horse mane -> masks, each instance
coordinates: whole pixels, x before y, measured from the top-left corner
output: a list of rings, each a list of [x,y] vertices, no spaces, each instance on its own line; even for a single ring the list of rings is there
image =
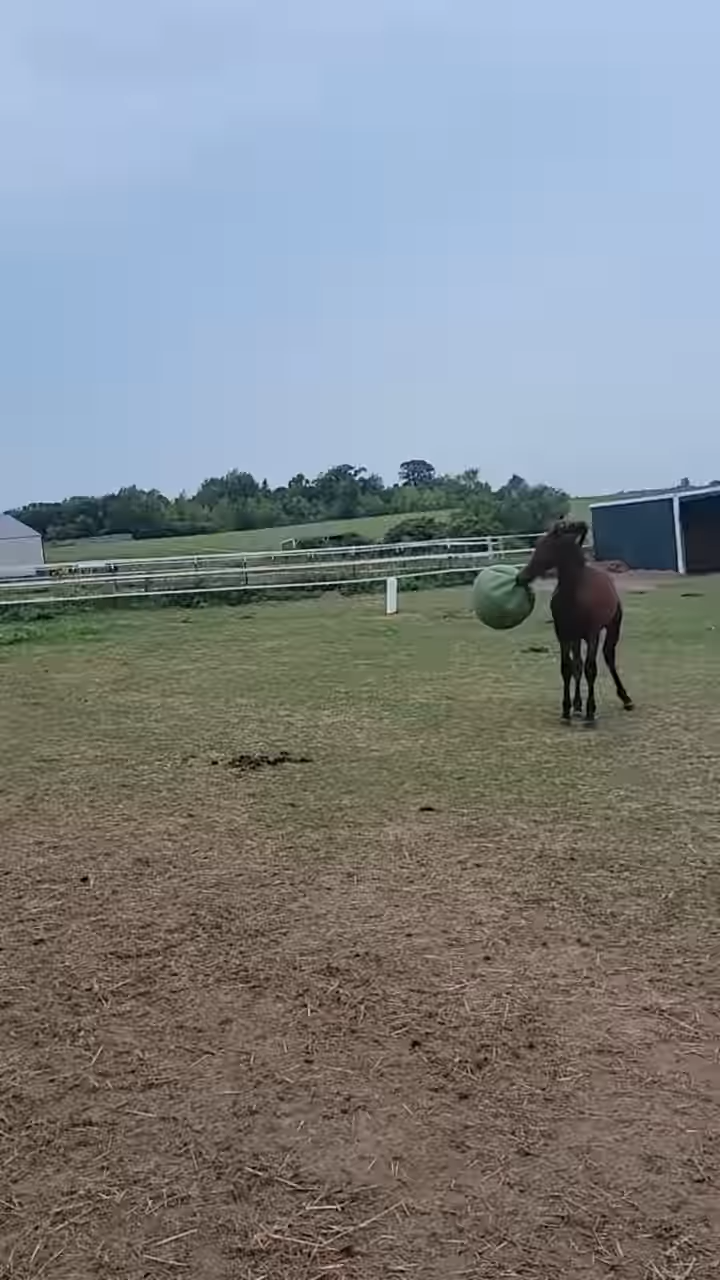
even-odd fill
[[[574,521],[560,520],[555,523],[549,532],[549,537],[554,545],[554,557],[559,580],[567,573],[574,575],[584,567],[586,562],[583,546],[588,533],[588,525],[583,521]]]
[[[580,547],[584,544],[589,531],[586,521],[570,521],[562,519],[555,522],[551,527],[549,531],[552,536],[564,539],[573,539]]]

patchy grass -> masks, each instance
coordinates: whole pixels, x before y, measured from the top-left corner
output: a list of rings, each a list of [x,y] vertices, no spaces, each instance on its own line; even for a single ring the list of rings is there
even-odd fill
[[[559,673],[545,599],[522,629],[497,636],[468,617],[464,591],[405,595],[400,617],[386,620],[376,599],[317,601],[247,609],[129,614],[31,624],[0,652],[2,861],[0,1104],[0,1276],[129,1280],[185,1273],[195,1278],[385,1280],[388,1276],[437,1277],[708,1277],[720,1266],[719,959],[720,590],[717,583],[653,585],[629,594],[621,666],[639,710],[626,716],[603,680],[598,730],[559,725]]]

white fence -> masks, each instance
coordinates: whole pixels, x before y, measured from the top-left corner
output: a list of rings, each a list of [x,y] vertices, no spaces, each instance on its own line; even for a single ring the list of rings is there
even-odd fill
[[[315,589],[326,590],[399,580],[465,575],[496,559],[525,560],[538,534],[459,539],[390,545],[338,547],[253,553],[232,552],[219,554],[61,563],[0,579],[0,606],[40,605],[142,597],[167,597]]]

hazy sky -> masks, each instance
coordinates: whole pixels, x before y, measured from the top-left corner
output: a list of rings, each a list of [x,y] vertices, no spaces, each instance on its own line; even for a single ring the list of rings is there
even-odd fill
[[[493,483],[516,471],[584,492],[720,477],[720,6],[716,0],[494,0],[0,0],[0,506],[137,483],[175,492],[235,465],[277,481],[346,460],[392,475],[406,456],[427,456],[442,470],[477,465]]]

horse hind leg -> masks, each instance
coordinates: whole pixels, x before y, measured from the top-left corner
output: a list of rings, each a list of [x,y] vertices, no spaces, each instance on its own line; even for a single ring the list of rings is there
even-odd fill
[[[595,683],[597,676],[597,654],[599,643],[599,634],[597,634],[587,641],[586,655],[584,668],[587,684],[587,698],[585,716],[586,724],[594,724],[596,715]]]
[[[634,704],[621,679],[616,666],[616,652],[620,634],[622,621],[622,607],[618,606],[617,612],[607,628],[603,648],[603,656],[615,686],[617,694],[625,710],[630,711],[634,709]]]
[[[573,653],[571,645],[566,642],[561,642],[561,669],[563,685],[562,719],[569,724],[571,718],[571,683],[574,669],[573,660]]]
[[[575,690],[573,702],[573,711],[577,714],[581,714],[583,709],[582,692],[581,684],[583,667],[582,656],[582,643],[578,642],[573,648],[572,652],[573,670],[573,675],[575,682]]]

